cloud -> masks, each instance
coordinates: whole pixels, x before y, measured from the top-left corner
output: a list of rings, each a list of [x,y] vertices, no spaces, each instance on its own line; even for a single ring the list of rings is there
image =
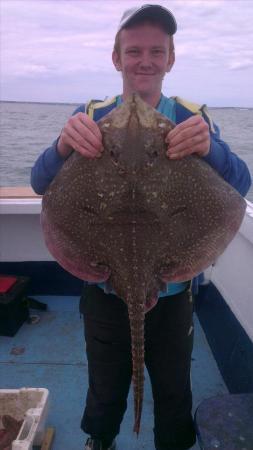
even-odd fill
[[[24,64],[22,67],[23,73],[18,72],[23,75],[27,75],[36,74],[34,75],[40,74],[44,74],[48,72],[49,70],[49,68],[47,66],[39,64]]]
[[[7,88],[11,82],[20,86],[21,82],[27,87],[32,79],[45,89],[51,83],[59,84],[59,79],[64,87],[66,97],[71,98],[71,90],[77,81],[85,78],[85,91],[92,92],[97,89],[100,76],[100,90],[104,89],[106,95],[108,89],[113,89],[112,83],[106,84],[102,80],[118,79],[111,62],[111,53],[119,20],[124,10],[134,5],[140,5],[144,2],[139,0],[118,1],[114,0],[71,0],[21,0],[1,0],[2,31],[1,40],[1,76],[7,93],[15,90]],[[251,72],[253,57],[253,32],[252,28],[253,18],[253,2],[249,0],[171,0],[151,1],[171,8],[178,22],[178,31],[175,36],[176,52],[176,64],[169,78],[174,80],[174,73],[178,77],[176,85],[184,87],[186,72],[189,79],[194,81],[198,75],[198,83],[203,83],[203,88],[207,84],[215,89],[219,89],[219,79],[224,79],[232,73],[234,74],[233,83],[241,84],[240,74],[245,73],[243,81],[251,93]],[[29,89],[25,95],[30,96]],[[237,91],[234,85],[233,92]]]
[[[251,59],[247,59],[243,60],[243,59],[241,60],[232,62],[229,67],[230,70],[240,70],[247,69],[253,67],[253,60]]]

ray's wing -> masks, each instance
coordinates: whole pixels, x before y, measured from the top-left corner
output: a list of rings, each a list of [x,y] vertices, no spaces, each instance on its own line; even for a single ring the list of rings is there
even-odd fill
[[[108,169],[108,162],[104,158],[104,163],[88,160],[75,152],[65,163],[59,174],[54,179],[43,198],[41,221],[47,247],[56,260],[68,271],[79,278],[89,281],[99,282],[107,280],[111,272],[105,257],[104,249],[105,245],[108,225],[103,219],[105,205],[103,201],[103,190],[104,178]]]
[[[165,243],[156,256],[160,262],[160,275],[162,280],[166,282],[186,281],[197,275],[214,262],[223,252],[237,232],[243,219],[246,207],[246,202],[241,196],[200,158],[192,156],[181,161],[168,162],[170,174],[167,184],[161,194],[162,201],[161,206],[167,205],[167,215],[164,214],[164,209],[160,208],[161,234],[161,240]]]

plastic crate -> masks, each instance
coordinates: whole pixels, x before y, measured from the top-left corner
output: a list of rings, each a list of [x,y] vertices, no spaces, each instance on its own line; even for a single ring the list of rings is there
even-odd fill
[[[0,429],[2,426],[1,416],[6,414],[11,416],[17,420],[23,420],[22,426],[16,439],[12,443],[11,450],[32,450],[32,446],[38,446],[42,444],[43,436],[45,432],[45,424],[48,413],[49,405],[49,390],[42,388],[23,388],[19,389],[0,389]]]

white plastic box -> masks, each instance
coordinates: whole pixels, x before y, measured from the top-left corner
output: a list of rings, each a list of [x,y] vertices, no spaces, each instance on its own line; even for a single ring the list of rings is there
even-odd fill
[[[19,433],[16,439],[12,444],[12,450],[32,450],[33,445],[42,445],[43,436],[45,431],[45,424],[48,413],[49,405],[48,398],[49,400],[49,390],[42,388],[22,388],[20,389],[0,389],[0,428],[2,428],[1,416],[6,414],[11,416],[17,420],[23,420],[23,423]]]

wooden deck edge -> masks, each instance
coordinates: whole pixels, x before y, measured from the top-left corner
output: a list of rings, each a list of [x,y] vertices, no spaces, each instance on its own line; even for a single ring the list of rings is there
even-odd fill
[[[19,186],[15,187],[0,187],[0,199],[14,199],[35,198],[39,198],[43,197],[41,195],[37,195],[30,186]]]

